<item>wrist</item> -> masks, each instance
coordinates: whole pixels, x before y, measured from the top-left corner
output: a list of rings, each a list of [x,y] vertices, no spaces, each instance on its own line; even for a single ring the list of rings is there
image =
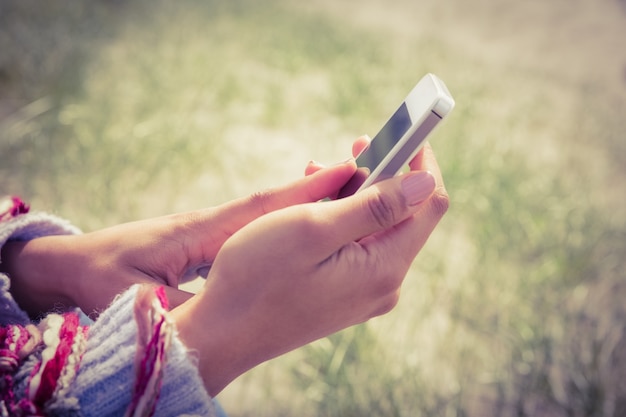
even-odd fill
[[[254,344],[245,339],[246,332],[239,328],[234,318],[215,305],[211,306],[203,296],[196,295],[183,304],[172,310],[170,314],[176,324],[178,334],[180,339],[188,350],[196,354],[198,361],[198,370],[203,381],[206,391],[213,397],[223,390],[229,383],[258,363],[250,362],[248,350]]]
[[[262,363],[301,345],[301,343],[295,343],[275,333],[264,331],[263,317],[252,317],[249,310],[240,298],[233,299],[215,290],[209,281],[200,292],[171,311],[171,316],[176,324],[178,335],[188,350],[197,354],[199,372],[209,395],[215,396],[239,376]]]
[[[74,306],[71,290],[72,286],[68,280],[72,278],[71,269],[71,263],[66,250],[69,236],[47,236],[25,241],[9,241],[3,245],[0,257],[0,271],[4,272],[11,278],[10,291],[18,305],[32,317],[36,317],[53,309],[64,309]]]

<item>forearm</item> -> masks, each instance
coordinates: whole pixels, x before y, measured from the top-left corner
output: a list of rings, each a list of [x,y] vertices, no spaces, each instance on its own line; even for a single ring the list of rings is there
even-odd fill
[[[52,236],[48,237],[42,237],[27,241],[9,241],[2,247],[1,256],[0,272],[6,273],[11,279],[10,291],[17,304],[32,317],[36,317],[53,310],[66,310],[75,305],[67,289],[74,288],[70,280],[73,276],[67,273],[71,260],[65,248],[67,236]],[[59,256],[61,252],[65,256]]]
[[[9,209],[0,213],[0,275],[5,282],[6,287],[21,294],[19,307],[10,293],[6,294],[7,298],[2,302],[7,304],[4,308],[23,315],[25,307],[21,303],[32,304],[27,308],[32,314],[36,314],[40,311],[46,311],[50,304],[50,300],[37,301],[39,290],[27,295],[25,287],[36,281],[48,287],[53,295],[61,288],[53,282],[56,274],[52,274],[51,266],[42,264],[36,259],[44,253],[43,248],[44,243],[51,243],[43,238],[49,236],[77,235],[82,232],[65,220],[45,213],[27,213],[22,210]],[[40,271],[35,275],[25,270],[32,268]],[[68,300],[59,299],[59,303],[64,303]],[[23,283],[22,290],[17,289]]]

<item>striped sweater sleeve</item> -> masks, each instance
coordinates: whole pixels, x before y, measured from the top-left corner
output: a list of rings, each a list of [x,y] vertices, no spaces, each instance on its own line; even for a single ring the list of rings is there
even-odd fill
[[[85,325],[77,312],[50,314],[37,323],[31,323],[26,313],[21,310],[9,292],[10,278],[0,272],[0,415],[97,416],[180,416],[185,415],[210,416],[215,415],[214,403],[205,391],[193,357],[178,338],[174,323],[168,318],[167,303],[164,293],[154,287],[134,286],[118,297],[92,325]],[[29,213],[29,208],[17,198],[0,199],[0,248],[9,240],[28,240],[47,235],[77,234],[81,231],[63,219],[44,213]]]

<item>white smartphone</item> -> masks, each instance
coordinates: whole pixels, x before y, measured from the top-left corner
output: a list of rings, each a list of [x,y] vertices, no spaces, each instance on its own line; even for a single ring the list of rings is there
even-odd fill
[[[371,141],[368,147],[361,152],[356,159],[358,168],[355,174],[342,189],[339,194],[339,198],[351,195],[375,183],[395,176],[418,152],[425,143],[426,138],[436,125],[448,115],[456,103],[442,80],[432,74],[427,74],[416,85],[378,133]]]

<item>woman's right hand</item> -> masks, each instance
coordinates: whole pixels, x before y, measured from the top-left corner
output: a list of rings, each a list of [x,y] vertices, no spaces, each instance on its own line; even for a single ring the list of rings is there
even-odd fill
[[[218,254],[202,291],[172,312],[183,340],[190,348],[199,352],[199,367],[209,393],[214,395],[240,374],[262,362],[312,341],[390,310],[397,301],[401,284],[411,263],[446,210],[449,201],[432,150],[427,146],[410,164],[411,172],[379,183],[355,195],[339,200],[290,206],[262,216],[242,228],[226,241]]]

